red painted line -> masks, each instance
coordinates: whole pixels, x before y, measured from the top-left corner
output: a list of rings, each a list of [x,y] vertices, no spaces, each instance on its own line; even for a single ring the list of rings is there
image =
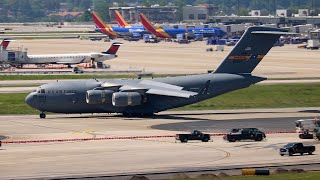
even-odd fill
[[[13,144],[32,143],[41,143],[60,142],[64,142],[83,141],[92,141],[103,140],[128,139],[139,139],[158,138],[172,138],[177,136],[175,135],[155,135],[151,136],[128,136],[110,137],[92,138],[82,138],[64,139],[54,139],[36,140],[22,140],[6,141],[2,141],[3,144]],[[266,132],[266,134],[274,134],[293,133],[297,133],[294,131],[269,131],[271,132]],[[208,135],[212,136],[223,136],[227,134],[225,133],[213,133]]]

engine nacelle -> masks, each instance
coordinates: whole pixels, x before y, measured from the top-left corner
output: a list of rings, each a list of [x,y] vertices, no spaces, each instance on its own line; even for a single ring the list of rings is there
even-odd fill
[[[89,104],[102,104],[106,103],[111,102],[112,96],[112,95],[114,91],[110,90],[88,90],[86,94],[86,102]]]
[[[136,92],[115,92],[117,93],[113,93],[112,98],[112,102],[113,106],[118,107],[134,106],[141,105],[142,103],[142,95],[140,93]]]

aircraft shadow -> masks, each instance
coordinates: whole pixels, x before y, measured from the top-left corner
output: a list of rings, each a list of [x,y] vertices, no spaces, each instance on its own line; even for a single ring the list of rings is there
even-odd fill
[[[301,110],[303,111],[299,111],[297,112],[306,113],[316,113],[320,114],[320,110]]]

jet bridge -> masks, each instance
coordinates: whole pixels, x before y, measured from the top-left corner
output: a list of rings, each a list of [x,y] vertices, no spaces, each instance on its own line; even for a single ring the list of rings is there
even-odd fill
[[[25,62],[27,58],[28,60],[27,53],[27,49],[20,48],[20,47],[15,48],[11,48],[3,49],[1,46],[0,48],[0,62],[3,63],[19,65],[21,61],[22,62]]]

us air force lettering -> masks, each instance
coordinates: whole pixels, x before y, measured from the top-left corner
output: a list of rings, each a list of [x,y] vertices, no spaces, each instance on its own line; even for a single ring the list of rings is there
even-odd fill
[[[63,81],[42,85],[35,91],[29,94],[26,98],[26,103],[32,107],[37,109],[41,112],[40,117],[45,118],[45,112],[66,113],[121,113],[126,116],[150,115],[162,111],[199,102],[216,96],[236,90],[248,87],[261,81],[266,80],[264,77],[254,76],[251,74],[254,69],[273,46],[280,36],[287,33],[280,29],[265,27],[250,27],[246,31],[238,43],[223,61],[215,72],[207,74],[173,77],[149,79],[137,79],[123,80],[115,79],[111,80],[93,79],[89,80]]]

